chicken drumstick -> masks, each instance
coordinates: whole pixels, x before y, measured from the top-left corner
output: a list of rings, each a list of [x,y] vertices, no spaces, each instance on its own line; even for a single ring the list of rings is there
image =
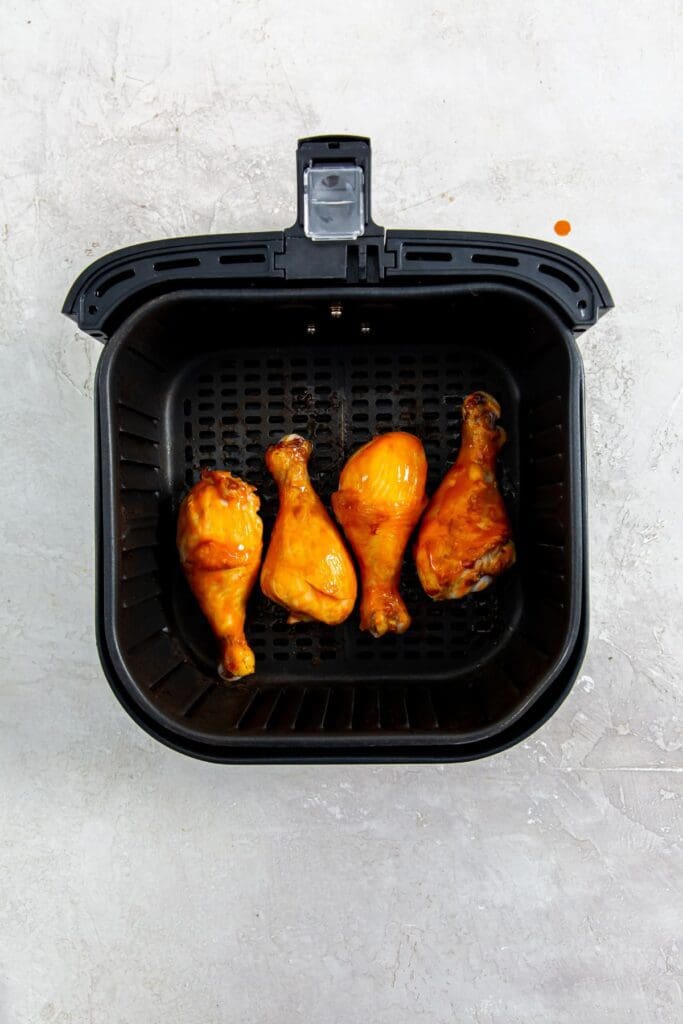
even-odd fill
[[[280,506],[261,574],[261,588],[267,597],[289,610],[288,623],[316,620],[332,625],[342,623],[352,611],[357,595],[357,582],[354,566],[338,531],[312,485],[307,466],[312,450],[312,442],[292,433],[266,450],[266,464],[278,486]]]
[[[435,600],[457,598],[485,589],[495,577],[515,562],[515,551],[509,519],[496,482],[495,469],[496,455],[506,439],[505,430],[495,425],[501,413],[499,403],[487,392],[477,391],[465,397],[462,412],[462,442],[458,456],[431,500],[420,526],[414,552],[418,574],[425,592]]]
[[[214,471],[204,469],[201,477],[184,499],[180,508],[177,530],[177,544],[182,564],[191,588],[221,645],[221,662],[218,668],[219,674],[225,679],[237,679],[254,672],[256,659],[244,636],[246,603],[258,575],[262,549],[262,521],[258,513],[260,503],[253,486],[225,471]]]
[[[360,567],[363,591],[360,612],[360,626],[378,638],[388,632],[403,633],[409,627],[411,619],[399,592],[399,578],[404,551],[412,531],[425,505],[426,457],[421,442],[410,433],[390,432],[376,437],[352,455],[342,470],[338,491],[332,497],[333,509],[356,555]]]

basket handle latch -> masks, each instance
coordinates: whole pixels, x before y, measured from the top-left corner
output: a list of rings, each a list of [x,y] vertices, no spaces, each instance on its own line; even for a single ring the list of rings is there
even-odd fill
[[[371,142],[367,137],[330,135],[299,139],[297,150],[297,219],[295,224],[284,232],[284,252],[276,258],[276,264],[290,280],[333,280],[351,282],[375,282],[383,275],[384,229],[372,221],[370,199],[371,169]]]

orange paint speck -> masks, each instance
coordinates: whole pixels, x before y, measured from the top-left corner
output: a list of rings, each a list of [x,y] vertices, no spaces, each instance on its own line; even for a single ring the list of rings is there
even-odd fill
[[[558,220],[554,225],[554,230],[557,234],[561,236],[565,236],[569,234],[571,230],[571,225],[569,221],[565,220]]]

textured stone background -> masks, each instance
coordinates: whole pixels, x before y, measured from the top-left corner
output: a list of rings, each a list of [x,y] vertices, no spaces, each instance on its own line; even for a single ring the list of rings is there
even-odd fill
[[[0,302],[2,503],[0,646],[0,1021],[4,1024],[164,1024],[402,1022],[669,1024],[682,1019],[680,976],[681,886],[681,489],[680,88],[680,7],[670,0],[583,3],[565,1],[353,4],[220,0],[136,3],[131,0],[4,0],[0,51],[2,81]],[[286,227],[293,219],[293,157],[297,136],[328,131],[367,132],[374,142],[374,216],[385,226],[502,231],[552,239],[555,219],[572,221],[569,243],[597,265],[613,291],[618,308],[581,340],[587,374],[592,562],[592,638],[580,680],[557,716],[528,742],[498,758],[466,766],[221,768],[184,759],[150,740],[120,710],[100,673],[93,636],[93,377],[100,347],[58,314],[75,274],[100,253],[159,236]]]

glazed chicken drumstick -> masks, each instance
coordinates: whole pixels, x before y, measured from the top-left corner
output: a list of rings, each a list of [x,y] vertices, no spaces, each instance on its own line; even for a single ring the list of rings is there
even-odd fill
[[[411,619],[399,592],[399,578],[405,547],[425,505],[426,457],[421,443],[415,436],[402,432],[391,432],[376,437],[352,455],[342,470],[338,491],[331,497],[334,511],[356,555],[361,570],[362,594],[360,613],[360,626],[378,638],[388,632],[403,633],[409,627]]]
[[[296,434],[290,434],[266,451],[266,464],[278,486],[280,506],[261,574],[261,587],[265,595],[290,611],[288,623],[316,620],[333,625],[343,622],[352,611],[357,595],[357,583],[355,569],[341,537],[314,489],[308,474],[308,463],[312,450],[312,443]]]
[[[260,503],[254,487],[226,471],[213,471],[204,469],[200,480],[185,497],[180,508],[177,530],[177,544],[182,564],[190,586],[221,645],[221,661],[217,670],[223,678],[234,680],[253,673],[255,668],[254,655],[245,638],[244,629],[247,600],[257,578],[262,552],[262,521],[258,513]]]
[[[414,550],[417,571],[425,592],[435,600],[458,598],[482,590],[516,560],[509,519],[496,482],[495,467],[497,453],[506,440],[505,431],[496,425],[501,413],[499,403],[489,394],[479,391],[465,397],[462,412],[462,442],[458,457],[432,498],[421,524]]]

